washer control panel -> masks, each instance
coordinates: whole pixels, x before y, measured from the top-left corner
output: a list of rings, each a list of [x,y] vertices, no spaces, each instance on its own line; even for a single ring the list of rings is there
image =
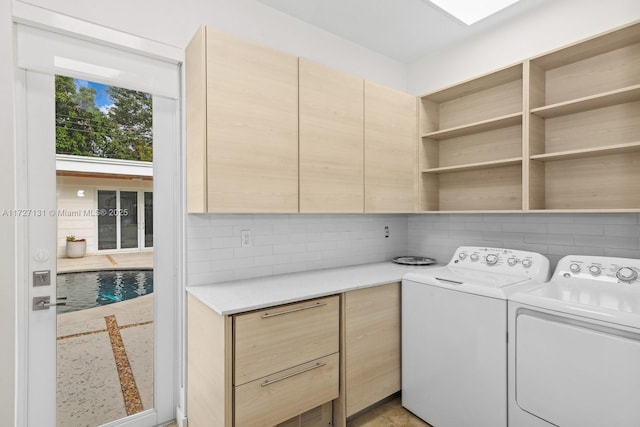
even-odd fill
[[[563,258],[559,261],[552,279],[587,279],[619,284],[626,285],[640,285],[640,259],[604,257],[594,256],[578,256],[571,255]]]
[[[547,258],[539,253],[503,248],[481,247],[474,247],[464,246],[457,249],[449,264],[451,266],[498,273],[516,275],[523,275],[540,279],[540,275],[544,276],[545,281],[548,277],[548,269],[549,263]]]

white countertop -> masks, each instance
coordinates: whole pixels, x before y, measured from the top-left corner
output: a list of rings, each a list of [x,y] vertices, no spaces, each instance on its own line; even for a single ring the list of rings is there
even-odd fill
[[[271,276],[259,278],[217,283],[208,285],[188,286],[186,291],[221,315],[230,315],[262,308],[345,292],[347,291],[400,281],[404,274],[432,268],[439,265],[420,267],[399,265],[391,262],[376,263]]]

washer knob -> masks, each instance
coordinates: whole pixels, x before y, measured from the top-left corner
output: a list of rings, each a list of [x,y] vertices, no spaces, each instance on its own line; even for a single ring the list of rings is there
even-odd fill
[[[474,262],[478,260],[479,258],[478,254],[475,253],[470,256],[471,261],[475,261]]]
[[[466,259],[467,255],[466,253],[462,252],[461,251],[458,256],[460,260],[462,260]]]
[[[571,272],[575,273],[579,273],[581,269],[580,265],[575,263],[571,264],[570,264],[569,268]]]
[[[601,274],[601,269],[599,266],[593,265],[589,267],[589,271],[593,276],[597,276]]]
[[[533,262],[531,259],[523,259],[522,262],[523,267],[527,268],[531,267],[531,266]]]
[[[509,266],[515,266],[517,264],[518,260],[517,258],[513,257],[507,260]]]
[[[627,282],[631,282],[637,279],[638,275],[637,271],[629,267],[623,267],[619,269],[618,269],[616,273],[616,276],[619,280]]]
[[[487,264],[490,265],[495,265],[497,262],[499,258],[498,257],[496,254],[488,254],[485,258]]]

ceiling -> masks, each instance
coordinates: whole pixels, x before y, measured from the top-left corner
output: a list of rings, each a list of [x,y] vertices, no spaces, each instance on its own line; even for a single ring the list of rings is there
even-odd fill
[[[406,63],[412,62],[449,45],[472,37],[510,20],[514,20],[535,8],[543,7],[548,0],[522,0],[471,26],[465,24],[449,15],[427,0],[258,0],[259,2],[348,40],[401,62]]]

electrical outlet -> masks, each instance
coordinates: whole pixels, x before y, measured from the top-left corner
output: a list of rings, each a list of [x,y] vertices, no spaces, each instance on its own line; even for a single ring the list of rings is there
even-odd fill
[[[251,230],[242,230],[241,233],[241,247],[251,247],[252,245]]]
[[[385,238],[389,238],[390,234],[389,226],[385,226]]]

